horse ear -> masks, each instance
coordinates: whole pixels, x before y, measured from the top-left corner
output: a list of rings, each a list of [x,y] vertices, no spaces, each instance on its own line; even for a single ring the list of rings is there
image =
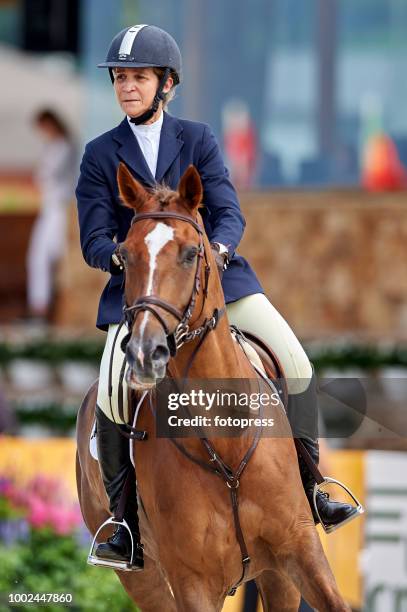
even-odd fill
[[[190,165],[181,178],[178,187],[178,191],[181,198],[185,200],[191,209],[196,209],[201,204],[203,193],[203,188],[199,173],[193,165]]]
[[[137,210],[141,207],[148,197],[146,190],[143,187],[132,175],[126,165],[122,162],[120,162],[117,173],[117,179],[120,196],[125,206]]]

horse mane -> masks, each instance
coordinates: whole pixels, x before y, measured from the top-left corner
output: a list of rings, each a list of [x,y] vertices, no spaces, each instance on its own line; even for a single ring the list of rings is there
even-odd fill
[[[152,188],[151,192],[155,200],[155,203],[158,203],[160,207],[160,211],[167,209],[170,205],[174,197],[175,198],[179,199],[179,193],[173,190],[165,184],[158,184]],[[189,214],[191,213],[190,209],[186,205],[181,202],[178,202],[178,206],[179,206]]]
[[[166,208],[170,203],[171,199],[178,196],[177,192],[173,191],[167,186],[163,184],[158,184],[153,188],[152,193],[156,200],[160,205],[162,209]]]

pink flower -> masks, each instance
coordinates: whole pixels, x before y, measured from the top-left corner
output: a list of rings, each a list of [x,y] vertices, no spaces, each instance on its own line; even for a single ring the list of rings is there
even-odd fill
[[[24,489],[16,487],[13,482],[0,479],[1,488],[0,494],[7,498],[11,505],[27,514],[27,519],[32,528],[50,527],[59,535],[65,535],[71,533],[82,521],[79,505],[68,502],[63,482],[40,475],[28,482]]]
[[[29,508],[28,521],[32,527],[37,528],[41,528],[47,525],[48,521],[48,509],[46,504],[40,499],[32,496],[29,501]]]
[[[6,499],[9,495],[13,487],[13,484],[11,480],[4,478],[0,478],[0,496],[6,497]]]
[[[36,495],[45,501],[52,503],[57,501],[63,504],[64,498],[64,490],[63,483],[55,479],[50,478],[40,475],[32,479],[28,485],[27,490]]]

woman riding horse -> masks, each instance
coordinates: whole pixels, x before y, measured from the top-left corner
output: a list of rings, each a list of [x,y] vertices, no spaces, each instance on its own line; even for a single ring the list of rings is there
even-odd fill
[[[113,343],[122,317],[123,295],[123,262],[120,256],[119,246],[129,232],[133,211],[123,206],[118,192],[117,169],[121,160],[129,167],[134,177],[148,190],[162,182],[174,191],[186,169],[193,164],[199,172],[203,187],[203,222],[222,276],[222,284],[230,323],[261,337],[276,353],[282,365],[288,384],[288,413],[294,436],[302,440],[314,462],[318,463],[319,453],[316,426],[316,383],[313,369],[303,349],[290,327],[269,301],[248,262],[236,252],[245,226],[236,193],[231,183],[215,138],[207,125],[171,117],[165,110],[181,80],[181,54],[175,41],[167,32],[155,26],[141,25],[123,29],[113,40],[108,51],[106,61],[98,66],[108,68],[118,102],[126,117],[119,125],[87,144],[81,166],[81,172],[76,193],[77,197],[82,251],[88,265],[110,273],[111,277],[101,296],[96,327],[108,332],[101,363],[96,412],[98,458],[112,514],[115,515],[130,463],[128,442],[112,419],[112,405],[121,400],[127,415],[127,387],[124,379],[120,399],[118,393],[121,364],[111,357]],[[349,504],[331,501],[326,493],[318,491],[316,495],[317,509],[323,525],[334,528],[357,516],[357,509]],[[131,552],[127,529],[120,525],[111,538],[98,546],[95,555],[107,562],[129,561]],[[124,513],[136,543],[140,542],[137,518],[135,483]],[[315,480],[301,457],[299,461],[302,482],[317,523],[319,519],[312,502]],[[142,547],[138,545],[134,568],[143,568]],[[123,327],[115,344],[120,347],[120,341],[127,330]]]

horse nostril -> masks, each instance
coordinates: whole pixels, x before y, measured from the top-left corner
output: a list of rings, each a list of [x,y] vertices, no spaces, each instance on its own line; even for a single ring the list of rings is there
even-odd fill
[[[125,348],[124,352],[125,352],[127,360],[129,364],[133,364],[134,363],[136,359],[136,355],[134,349],[134,348],[130,342],[129,342]]]
[[[164,345],[158,345],[154,350],[151,356],[152,361],[156,362],[159,361],[167,361],[169,357],[169,352],[168,348]]]

